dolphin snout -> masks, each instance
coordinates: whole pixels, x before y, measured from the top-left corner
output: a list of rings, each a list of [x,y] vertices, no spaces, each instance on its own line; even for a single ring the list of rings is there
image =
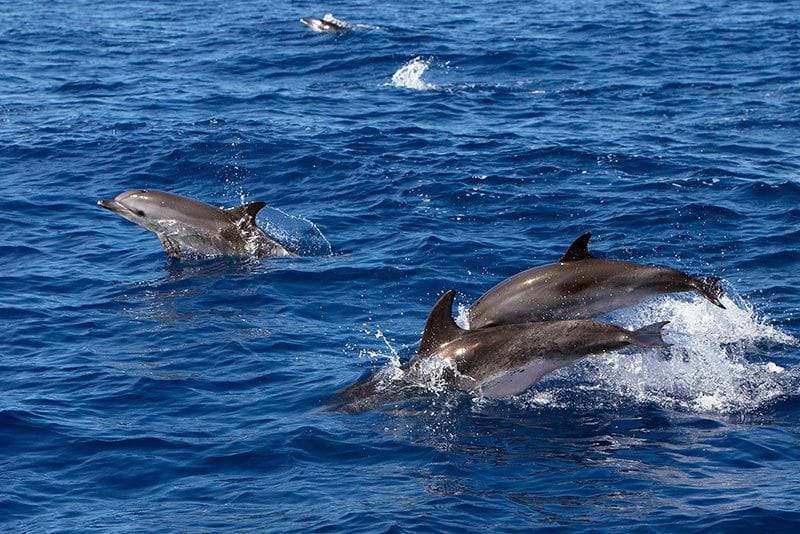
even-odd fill
[[[113,211],[119,211],[119,204],[114,200],[109,200],[101,199],[97,201],[98,205],[106,209]]]

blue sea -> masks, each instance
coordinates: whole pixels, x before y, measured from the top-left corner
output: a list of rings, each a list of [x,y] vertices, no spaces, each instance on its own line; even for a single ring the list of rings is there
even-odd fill
[[[411,2],[117,1],[0,1],[0,384],[0,529],[17,532],[415,532],[798,531],[800,519],[800,4],[796,1],[556,1]],[[658,297],[605,318],[628,329],[664,319],[671,349],[610,352],[559,370],[519,397],[494,401],[431,383],[427,396],[353,415],[325,409],[332,394],[370,372],[391,370],[414,355],[428,312],[442,292],[455,288],[458,320],[481,294],[500,281],[532,266],[556,262],[577,235],[594,232],[590,248],[597,256],[674,267],[696,275],[723,277],[725,311],[688,292]],[[260,199],[268,203],[257,222],[301,252],[294,258],[169,260],[154,235],[95,204],[136,187],[167,190],[225,208]],[[298,21],[330,12],[354,26],[345,34],[315,33]]]

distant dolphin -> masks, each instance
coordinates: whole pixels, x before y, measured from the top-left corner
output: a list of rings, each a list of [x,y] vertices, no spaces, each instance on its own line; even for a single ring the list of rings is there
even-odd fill
[[[586,233],[575,240],[558,263],[532,268],[511,277],[493,287],[474,303],[468,312],[470,329],[477,329],[495,325],[546,320],[591,318],[617,309],[635,305],[652,296],[674,292],[696,291],[715,305],[724,308],[719,299],[722,293],[717,284],[720,279],[712,277],[704,279],[695,278],[675,269],[593,257],[587,249],[591,233]]]
[[[450,290],[442,296],[429,314],[416,357],[401,367],[404,379],[394,380],[379,373],[355,383],[336,394],[330,404],[336,409],[352,412],[364,411],[378,405],[402,399],[424,373],[426,360],[435,355],[450,363],[451,367],[445,374],[445,380],[462,390],[479,392],[488,398],[503,398],[523,393],[548,373],[591,355],[620,349],[630,345],[645,348],[668,347],[661,336],[661,329],[667,322],[654,323],[634,331],[627,330],[612,324],[588,320],[571,320],[536,322],[495,326],[471,331],[460,328],[452,318],[452,307],[455,291]]]
[[[228,209],[222,209],[172,193],[141,189],[124,192],[112,200],[98,200],[98,205],[114,212],[122,217],[155,233],[169,256],[177,259],[188,253],[207,256],[229,255],[234,256],[291,256],[295,255],[255,225],[255,216],[267,204],[259,201]]]
[[[326,13],[321,19],[313,18],[305,19],[301,18],[300,22],[315,31],[320,32],[344,32],[348,31],[352,28],[351,25],[335,17],[330,13]]]

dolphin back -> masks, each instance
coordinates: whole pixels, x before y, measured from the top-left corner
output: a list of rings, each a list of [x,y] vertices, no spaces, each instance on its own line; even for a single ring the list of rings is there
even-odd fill
[[[358,413],[366,411],[372,408],[380,403],[378,392],[378,386],[380,382],[380,378],[378,374],[373,374],[359,380],[336,393],[327,403],[326,408],[332,411],[338,411],[350,413]]]
[[[392,403],[404,403],[425,394],[423,390],[408,381],[405,377],[395,377],[380,371],[363,377],[354,383],[337,392],[334,396],[327,401],[324,410],[353,414],[361,413]]]

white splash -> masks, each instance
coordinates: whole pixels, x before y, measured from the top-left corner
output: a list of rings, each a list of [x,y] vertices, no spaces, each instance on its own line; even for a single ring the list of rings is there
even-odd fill
[[[448,390],[448,381],[447,377],[453,374],[460,376],[453,361],[436,355],[422,359],[413,371],[404,370],[400,355],[391,342],[379,328],[372,332],[369,327],[365,327],[364,333],[373,336],[384,344],[387,350],[381,349],[362,349],[359,354],[363,357],[367,357],[374,362],[385,360],[387,364],[376,372],[380,380],[378,384],[379,389],[385,389],[396,383],[400,382],[417,387],[438,397]]]
[[[592,357],[577,365],[560,370],[555,376],[569,376],[602,391],[641,402],[652,402],[661,406],[693,412],[733,413],[754,411],[782,395],[797,394],[800,375],[773,362],[754,361],[748,354],[760,347],[779,344],[798,346],[797,339],[778,330],[756,314],[750,305],[723,298],[724,310],[712,305],[697,295],[691,302],[674,297],[664,297],[630,310],[616,313],[612,321],[631,330],[653,322],[668,320],[665,339],[674,346],[664,352],[632,350]]]
[[[422,56],[417,56],[397,70],[392,76],[391,85],[395,87],[417,90],[429,90],[436,89],[435,85],[422,80],[422,76],[429,68],[434,58],[422,59]]]
[[[408,372],[406,378],[419,387],[438,396],[444,393],[448,388],[448,383],[447,376],[457,372],[455,364],[452,360],[434,355],[432,356],[420,359],[413,372]]]
[[[469,308],[465,304],[459,303],[457,307],[458,312],[454,320],[458,326],[465,330],[469,330],[469,314],[468,316]]]
[[[302,255],[323,256],[333,255],[332,245],[316,224],[307,218],[291,215],[277,208],[269,206],[260,212],[264,230],[271,236],[291,250]]]

